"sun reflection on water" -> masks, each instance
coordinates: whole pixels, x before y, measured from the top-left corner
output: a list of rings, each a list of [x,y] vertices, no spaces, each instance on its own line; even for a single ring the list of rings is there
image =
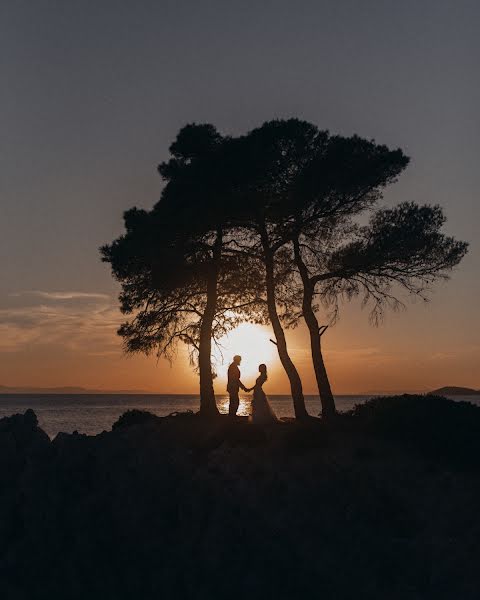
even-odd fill
[[[249,394],[240,395],[240,402],[239,407],[237,411],[237,416],[249,416],[251,413],[251,404],[253,393],[247,393]],[[229,402],[229,398],[227,394],[221,398],[217,398],[217,405],[220,412],[223,413],[228,414]]]

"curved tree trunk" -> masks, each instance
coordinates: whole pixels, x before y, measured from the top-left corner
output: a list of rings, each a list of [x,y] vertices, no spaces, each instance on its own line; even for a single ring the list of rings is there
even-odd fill
[[[321,337],[318,322],[310,303],[303,307],[303,313],[307,326],[309,330],[311,347],[312,358],[322,409],[322,417],[329,418],[336,414],[336,410],[334,398],[331,389],[326,369],[323,358],[321,346]]]
[[[264,226],[261,230],[262,243],[264,254],[267,301],[268,312],[276,340],[277,349],[280,360],[287,374],[290,383],[295,415],[296,419],[303,419],[309,416],[306,409],[301,380],[297,370],[289,355],[284,331],[279,318],[276,306],[275,293],[274,266],[274,258],[270,247],[267,233]]]
[[[307,269],[301,257],[298,240],[294,240],[294,245],[295,261],[300,273],[303,285],[303,290],[302,309],[305,322],[309,331],[311,348],[312,358],[322,409],[322,416],[325,418],[332,418],[336,413],[336,409],[335,404],[322,354],[320,328],[315,314],[312,308],[314,287],[309,278]]]
[[[217,289],[222,247],[222,231],[218,230],[213,249],[211,269],[207,281],[207,296],[205,308],[201,323],[199,341],[199,368],[200,390],[200,414],[203,416],[217,416],[219,413],[216,402],[213,385],[213,378],[211,362],[212,344],[212,329],[217,307],[218,289]]]

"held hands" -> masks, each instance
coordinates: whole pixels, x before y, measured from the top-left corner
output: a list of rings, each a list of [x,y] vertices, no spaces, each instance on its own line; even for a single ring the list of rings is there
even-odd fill
[[[247,387],[242,384],[244,383],[239,382],[240,386],[243,390],[243,391],[247,392],[247,393],[252,391],[253,390],[255,386],[250,387],[252,388],[247,388]]]

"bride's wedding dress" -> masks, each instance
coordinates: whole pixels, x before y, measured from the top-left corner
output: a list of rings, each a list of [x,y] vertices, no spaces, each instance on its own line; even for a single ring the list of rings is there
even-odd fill
[[[265,393],[262,387],[267,378],[263,373],[257,379],[254,387],[252,405],[252,410],[251,421],[254,423],[259,423],[261,424],[277,422],[278,420],[274,412],[269,403]]]

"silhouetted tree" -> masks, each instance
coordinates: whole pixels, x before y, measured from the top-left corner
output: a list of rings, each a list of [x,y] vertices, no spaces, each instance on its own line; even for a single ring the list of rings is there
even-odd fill
[[[289,377],[297,418],[306,416],[300,377],[289,355],[278,309],[277,262],[282,273],[288,272],[289,263],[296,268],[301,284],[301,308],[292,311],[291,299],[295,297],[290,287],[284,323],[294,326],[302,315],[309,330],[312,356],[324,417],[335,415],[335,406],[321,350],[321,330],[316,314],[316,299],[338,312],[338,298],[364,294],[364,303],[374,299],[373,319],[377,318],[385,305],[398,306],[400,302],[392,293],[395,282],[412,293],[423,294],[430,283],[444,276],[460,261],[468,246],[440,233],[444,218],[440,207],[419,207],[413,204],[403,204],[394,209],[375,213],[368,228],[355,225],[357,215],[376,206],[384,190],[408,164],[408,159],[399,149],[393,150],[357,136],[350,137],[332,136],[307,122],[290,119],[268,122],[238,140],[236,163],[241,164],[241,173],[235,178],[235,192],[241,199],[245,210],[242,224],[258,238],[252,247],[261,249],[259,255],[265,266],[265,285],[268,314],[274,330],[280,359]]]
[[[244,269],[245,261],[239,262],[238,257],[226,255],[225,249],[228,244],[228,208],[218,196],[218,175],[213,169],[215,162],[210,157],[222,143],[222,138],[211,125],[188,125],[180,131],[170,149],[172,158],[158,167],[166,184],[160,200],[150,212],[135,209],[125,212],[125,235],[101,249],[103,260],[110,263],[113,273],[122,286],[120,298],[121,309],[125,314],[135,314],[133,319],[123,324],[118,333],[124,338],[126,351],[149,353],[153,351],[170,358],[180,340],[190,347],[192,360],[198,365],[200,380],[200,410],[203,415],[218,414],[213,388],[212,353],[212,340],[217,340],[239,322],[241,312],[248,305],[250,313],[254,313],[253,302],[248,297],[248,281],[253,269]]]
[[[314,303],[316,296],[316,279],[324,273],[324,259],[334,246],[348,235],[352,228],[351,220],[356,215],[374,206],[381,196],[382,188],[392,182],[408,163],[408,158],[399,150],[390,150],[385,146],[354,136],[347,138],[339,136],[330,136],[328,132],[318,130],[312,125],[299,124],[300,132],[307,127],[310,138],[304,142],[291,188],[295,197],[293,209],[292,229],[293,259],[298,270],[303,289],[302,314],[309,332],[312,359],[322,406],[322,415],[328,418],[335,414],[335,404],[322,354],[321,339],[322,330],[317,317]]]
[[[248,232],[239,251],[251,255],[263,264],[264,272],[262,284],[268,315],[274,333],[278,354],[289,380],[296,418],[302,419],[308,416],[305,404],[301,379],[297,369],[289,353],[284,328],[281,322],[289,319],[298,298],[291,284],[292,263],[284,247],[289,241],[289,230],[284,225],[290,221],[291,213],[291,199],[289,192],[291,177],[290,169],[293,164],[297,149],[292,131],[297,124],[297,120],[268,122],[237,140],[233,152],[236,156],[234,163],[239,166],[233,189],[234,196],[242,207],[244,212],[237,215],[241,230]]]
[[[438,205],[417,205],[411,202],[404,202],[390,209],[380,209],[373,213],[367,226],[352,229],[350,242],[345,239],[336,247],[332,247],[325,259],[325,271],[315,276],[313,283],[318,286],[317,293],[326,306],[338,311],[340,299],[349,299],[362,295],[364,304],[373,303],[370,317],[376,324],[382,316],[385,308],[400,308],[403,304],[397,293],[402,289],[427,301],[431,284],[438,280],[448,278],[448,273],[461,261],[468,249],[468,244],[441,233],[441,229],[446,220],[442,210]]]
[[[399,286],[423,297],[432,281],[445,277],[464,255],[468,246],[440,232],[445,220],[441,208],[404,203],[394,208],[374,211],[367,226],[359,226],[357,216],[375,209],[386,185],[390,185],[408,164],[408,158],[401,152],[359,137],[333,136],[302,120],[273,120],[241,137],[222,137],[212,125],[190,125],[181,130],[170,150],[172,158],[158,167],[166,183],[161,199],[150,213],[134,210],[126,215],[127,234],[102,251],[122,285],[121,304],[125,313],[137,312],[136,317],[120,329],[130,351],[150,351],[155,346],[160,354],[168,354],[177,340],[186,341],[198,354],[202,413],[216,413],[212,378],[211,343],[242,319],[261,322],[267,314],[272,326],[280,360],[289,378],[296,418],[307,417],[301,379],[288,351],[284,327],[295,326],[303,317],[309,331],[312,356],[324,417],[335,415],[335,405],[322,355],[318,301],[336,317],[340,300],[362,295],[364,303],[373,302],[372,318],[377,321],[386,306],[399,307],[400,301],[395,294]]]
[[[445,221],[441,208],[404,203],[391,210],[380,210],[372,215],[369,227],[357,227],[354,218],[359,214],[374,207],[382,197],[383,189],[395,181],[397,176],[408,165],[408,158],[399,150],[390,150],[385,146],[358,137],[344,138],[337,136],[328,137],[324,131],[318,133],[326,142],[298,177],[298,197],[292,237],[294,258],[303,286],[302,312],[310,334],[312,357],[322,404],[322,414],[329,418],[336,411],[321,351],[321,331],[315,312],[315,300],[319,299],[337,315],[339,298],[351,298],[363,293],[363,304],[373,301],[372,319],[377,322],[385,306],[398,307],[402,303],[395,295],[399,285],[411,293],[423,295],[435,280],[446,277],[448,271],[457,265],[467,250],[467,244],[446,236],[439,231]]]

